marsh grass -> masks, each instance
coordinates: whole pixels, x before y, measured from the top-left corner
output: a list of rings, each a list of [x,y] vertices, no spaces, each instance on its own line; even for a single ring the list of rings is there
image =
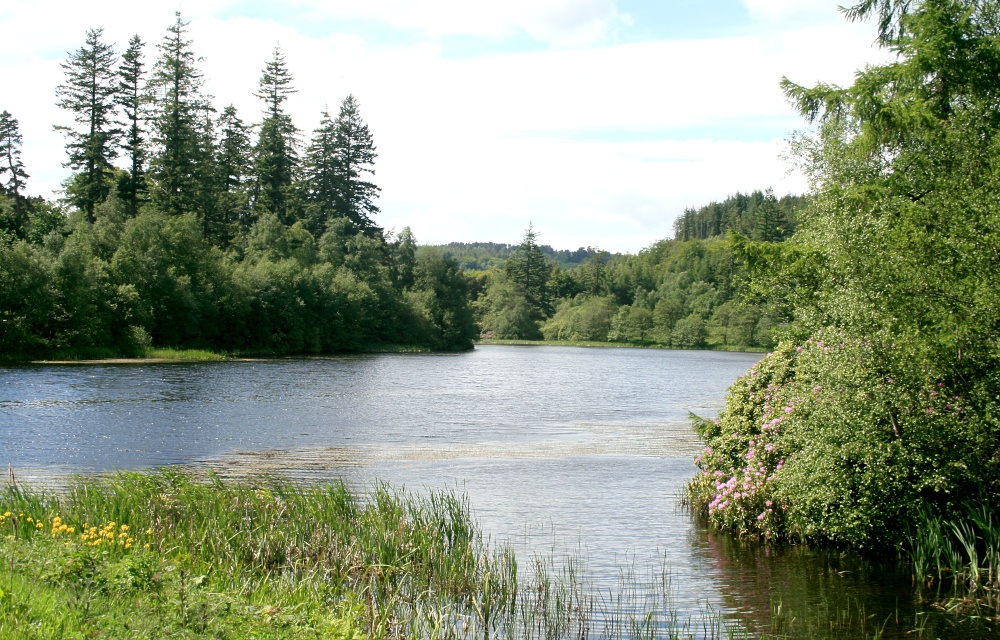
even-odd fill
[[[934,600],[937,607],[952,613],[1000,619],[1000,521],[987,503],[970,503],[963,505],[956,517],[948,518],[923,509],[908,539],[907,549],[912,564],[914,580],[927,598]]]
[[[12,485],[0,497],[0,554],[0,637],[58,637],[65,634],[131,635],[141,637],[214,635],[218,636],[299,637],[442,638],[733,637],[720,615],[681,623],[665,601],[660,610],[650,610],[636,588],[624,588],[619,596],[596,597],[578,575],[574,562],[535,557],[522,569],[509,545],[485,543],[464,496],[446,490],[418,497],[378,484],[361,498],[341,484],[301,486],[278,480],[225,482],[213,474],[199,480],[179,471],[164,470],[145,473],[119,473],[103,479],[80,480],[62,494],[41,494]]]
[[[777,615],[771,629],[751,630],[740,618],[718,612],[706,604],[699,611],[683,612],[676,606],[672,580],[667,569],[622,569],[617,586],[590,583],[578,558],[538,554],[520,563],[509,545],[485,540],[473,518],[466,497],[448,490],[412,495],[379,483],[360,496],[341,484],[297,485],[278,479],[226,481],[212,474],[196,477],[173,469],[81,479],[61,493],[38,493],[13,484],[0,494],[0,638],[98,637],[365,638],[491,639],[686,638],[712,640],[784,637],[795,621]]]

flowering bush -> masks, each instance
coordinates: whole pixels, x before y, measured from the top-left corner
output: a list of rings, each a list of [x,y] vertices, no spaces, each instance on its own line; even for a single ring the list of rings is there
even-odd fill
[[[700,421],[698,428],[707,446],[696,462],[701,469],[689,486],[689,494],[714,525],[747,536],[770,539],[820,540],[863,547],[899,544],[921,504],[949,508],[969,495],[989,470],[987,431],[945,381],[929,380],[926,373],[913,366],[914,357],[898,344],[858,340],[829,330],[798,346],[784,344],[767,356],[731,387],[724,410],[716,421]]]

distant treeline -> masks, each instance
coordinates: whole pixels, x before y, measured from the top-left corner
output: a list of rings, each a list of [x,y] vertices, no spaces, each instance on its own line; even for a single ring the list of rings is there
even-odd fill
[[[415,346],[436,349],[469,349],[477,332],[469,302],[468,284],[455,263],[434,250],[418,249],[409,228],[391,238],[376,224],[378,187],[371,181],[376,155],[374,143],[353,96],[344,99],[336,118],[324,112],[307,145],[283,105],[295,88],[279,49],[264,66],[255,95],[262,101],[261,121],[246,124],[231,105],[218,112],[201,89],[203,82],[184,22],[178,16],[158,46],[158,57],[147,74],[143,41],[135,35],[120,57],[98,29],[88,31],[84,45],[65,60],[65,83],[56,88],[57,105],[66,113],[66,165],[73,170],[59,203],[25,195],[29,175],[20,157],[22,141],[16,117],[4,110],[0,116],[0,358],[138,354],[147,346],[192,347],[259,353],[311,353]]]
[[[739,295],[746,290],[746,268],[734,251],[734,240],[727,235],[731,230],[738,238],[759,239],[766,243],[779,243],[792,232],[798,209],[807,203],[802,196],[786,196],[778,201],[771,192],[756,191],[749,195],[737,193],[721,202],[686,211],[676,226],[678,237],[660,241],[634,255],[609,256],[597,249],[589,249],[581,264],[568,268],[555,262],[537,242],[538,234],[529,228],[520,246],[511,248],[509,259],[474,277],[475,306],[484,337],[499,339],[532,339],[627,342],[688,348],[719,347],[771,347],[775,341],[775,329],[791,319],[787,309]],[[704,237],[685,235],[685,227],[696,227],[710,218],[719,222],[706,227]]]
[[[474,242],[470,243],[452,242],[444,245],[430,245],[440,250],[445,259],[454,259],[462,270],[469,271],[483,271],[503,265],[505,261],[514,255],[520,245],[513,244],[486,242]],[[540,245],[539,248],[544,256],[564,269],[578,267],[588,259],[602,253],[607,257],[607,254],[598,249],[580,247],[574,251],[566,250],[557,250],[549,245]]]
[[[770,191],[764,192],[757,190],[749,194],[737,193],[719,202],[713,202],[698,208],[688,208],[674,221],[674,238],[678,240],[703,240],[725,234],[731,230],[754,240],[773,242],[787,239],[794,233],[797,222],[796,212],[803,206],[806,197],[797,195],[787,195],[776,200]]]

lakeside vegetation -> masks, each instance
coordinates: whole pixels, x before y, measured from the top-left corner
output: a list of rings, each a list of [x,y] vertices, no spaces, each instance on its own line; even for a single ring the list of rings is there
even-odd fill
[[[669,585],[661,574],[659,589],[649,593],[639,577],[625,577],[617,592],[602,596],[587,585],[572,561],[541,556],[519,563],[507,543],[485,541],[464,497],[445,491],[419,496],[376,485],[367,496],[355,495],[342,484],[298,486],[274,479],[227,483],[212,474],[199,480],[177,471],[164,470],[81,480],[62,495],[41,494],[10,484],[0,495],[0,638],[114,637],[327,638],[346,640],[365,638],[677,638],[728,639],[752,637],[748,627],[708,609],[692,617],[678,616],[671,603]],[[765,630],[761,638],[784,637]]]
[[[486,340],[774,349],[732,389],[719,420],[697,422],[706,446],[688,493],[694,506],[718,529],[765,542],[798,542],[909,554],[916,583],[973,615],[1000,618],[1000,535],[994,514],[1000,504],[1000,293],[998,281],[1000,142],[1000,5],[992,2],[890,1],[859,3],[847,15],[879,18],[880,41],[899,56],[895,62],[865,69],[850,88],[785,84],[786,92],[816,128],[794,140],[797,156],[814,183],[809,199],[746,193],[684,213],[671,238],[632,256],[609,257],[594,248],[578,266],[562,267],[546,257],[532,228],[502,264],[468,276],[439,250],[418,247],[409,229],[391,238],[373,223],[375,186],[359,177],[371,169],[375,146],[363,144],[357,165],[335,143],[339,126],[365,138],[354,99],[346,99],[337,121],[325,116],[302,165],[293,152],[294,129],[280,107],[291,78],[278,51],[261,76],[265,116],[252,154],[230,109],[215,119],[207,102],[162,85],[151,161],[134,154],[130,170],[115,169],[83,128],[70,137],[69,210],[22,195],[27,174],[7,152],[0,245],[0,348],[7,358],[149,354],[164,346],[212,351],[166,351],[173,358],[213,359],[214,350],[309,354],[388,349],[464,349],[480,333]],[[166,474],[118,477],[106,489],[93,483],[80,493],[109,495],[93,509],[15,492],[1,526],[12,526],[3,612],[16,622],[30,617],[43,629],[171,629],[180,634],[330,634],[336,637],[446,634],[460,619],[490,629],[526,619],[502,594],[545,592],[544,585],[517,583],[506,551],[439,543],[441,531],[477,538],[466,525],[455,527],[454,497],[412,502],[384,490],[370,506],[321,489],[352,506],[336,514],[355,534],[365,521],[394,524],[401,538],[369,543],[381,553],[334,573],[311,554],[332,547],[331,564],[361,555],[338,529],[316,531],[299,514],[335,508],[293,488],[206,487]],[[550,606],[520,602],[564,635],[583,628],[570,605],[579,596],[570,582]],[[189,89],[198,85],[180,18],[161,47],[160,71],[188,72]],[[251,529],[210,508],[221,521],[181,519],[221,497],[247,506]],[[68,65],[100,65],[110,52],[96,31]],[[198,114],[181,137],[171,138],[169,114]],[[20,568],[48,563],[52,580],[36,586]],[[96,105],[74,105],[74,75],[60,94],[75,116]],[[16,151],[16,122],[4,111],[1,138]],[[176,188],[177,174],[200,171],[195,187]],[[426,537],[432,547],[417,563],[411,555],[423,547],[406,536]],[[153,531],[167,521],[164,538],[143,540],[135,531]],[[153,611],[149,619],[129,618],[135,609]],[[277,595],[277,604],[264,600],[264,584]],[[324,169],[327,142],[337,160]],[[141,138],[120,138],[125,151]]]
[[[916,584],[945,586],[944,605],[997,620],[999,549],[997,543],[1000,496],[1000,328],[997,311],[1000,294],[1000,210],[996,199],[1000,174],[1000,98],[995,80],[1000,69],[1000,3],[949,0],[866,1],[845,10],[849,19],[876,19],[880,44],[894,53],[894,61],[858,71],[854,84],[845,88],[822,84],[809,88],[785,80],[782,87],[813,128],[792,141],[798,162],[812,181],[813,195],[798,215],[796,234],[779,245],[738,238],[734,248],[748,266],[750,293],[791,311],[783,343],[733,386],[718,420],[697,423],[707,446],[697,462],[701,470],[688,487],[692,501],[716,528],[759,540],[804,542],[881,551],[897,549],[911,557]]]
[[[675,222],[675,238],[659,241],[635,255],[610,255],[592,247],[580,265],[566,268],[552,260],[538,243],[538,235],[530,226],[521,242],[504,261],[486,271],[469,273],[474,309],[485,340],[531,340],[558,343],[603,342],[681,348],[761,349],[775,346],[781,328],[793,318],[789,308],[750,292],[748,264],[738,251],[743,238],[767,244],[781,244],[795,229],[798,212],[809,200],[798,196],[775,197],[771,192],[756,191],[749,194],[737,193],[721,201],[686,210]]]

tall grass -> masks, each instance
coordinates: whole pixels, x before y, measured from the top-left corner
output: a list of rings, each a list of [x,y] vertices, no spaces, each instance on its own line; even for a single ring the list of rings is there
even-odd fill
[[[446,490],[415,496],[378,483],[362,496],[342,484],[300,485],[277,479],[225,481],[213,474],[196,477],[173,469],[81,479],[59,494],[29,491],[12,482],[0,495],[0,637],[61,637],[67,629],[80,636],[156,637],[160,635],[245,637],[420,638],[439,640],[545,640],[602,638],[719,640],[802,637],[805,626],[778,605],[767,629],[751,628],[740,618],[720,613],[706,604],[697,611],[680,611],[672,579],[665,567],[623,568],[617,585],[590,583],[578,558],[537,555],[519,561],[509,545],[483,539],[465,496]],[[88,529],[115,533],[115,540],[91,548],[79,536]],[[854,630],[867,619],[863,612],[849,611],[838,627]],[[863,637],[880,637],[880,630],[863,628]],[[27,635],[5,634],[5,629],[32,629]]]
[[[909,535],[907,548],[912,564],[915,582],[924,590],[934,590],[935,595],[945,599],[944,604],[952,610],[972,609],[978,612],[1000,617],[1000,521],[988,503],[969,503],[963,505],[959,514],[950,518],[935,514],[926,508],[921,512],[917,524]]]
[[[708,608],[693,616],[680,616],[673,605],[670,584],[662,571],[643,582],[631,573],[624,573],[617,591],[599,591],[580,577],[576,561],[538,555],[521,565],[509,545],[486,542],[472,517],[466,497],[447,490],[414,496],[378,483],[364,496],[355,495],[342,484],[302,486],[279,480],[228,482],[214,475],[198,479],[177,470],[122,472],[103,479],[81,479],[63,493],[39,493],[12,485],[0,494],[0,513],[12,514],[0,522],[0,554],[9,559],[6,588],[24,584],[30,575],[16,569],[31,549],[59,556],[52,574],[66,578],[66,567],[90,567],[87,581],[72,583],[74,600],[99,584],[97,563],[119,562],[116,577],[147,567],[146,577],[173,570],[173,601],[184,626],[196,618],[189,594],[194,583],[269,612],[276,600],[287,610],[322,608],[357,625],[366,638],[492,639],[679,638],[724,639],[750,637],[748,629]],[[107,523],[126,532],[118,543],[93,553],[74,540],[81,531]],[[202,603],[202,629],[208,629],[211,607]],[[55,522],[72,529],[73,535],[57,532]]]

